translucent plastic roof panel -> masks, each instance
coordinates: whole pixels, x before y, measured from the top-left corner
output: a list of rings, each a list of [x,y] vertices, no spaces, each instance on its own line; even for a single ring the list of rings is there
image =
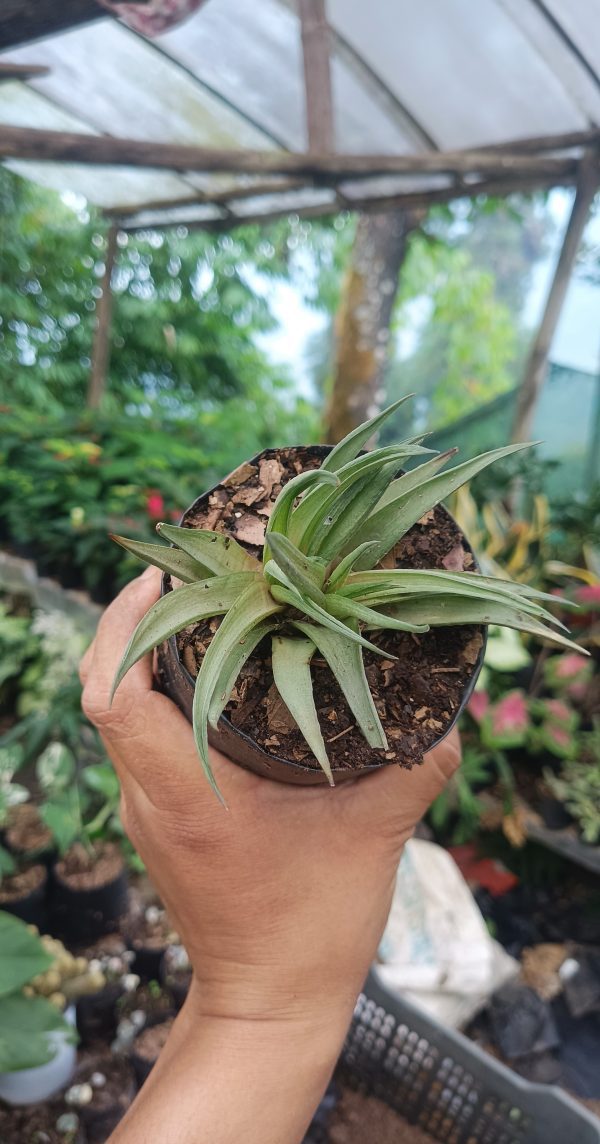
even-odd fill
[[[328,0],[329,19],[419,121],[442,150],[504,141],[514,138],[586,128],[588,122],[552,70],[496,0],[423,0],[393,4],[386,0],[369,0],[369,4],[352,0]]]
[[[64,108],[76,107],[94,130],[132,138],[202,145],[218,148],[238,147],[268,149],[271,144],[266,136],[248,124],[244,118],[194,81],[185,70],[153,48],[151,44],[110,18],[38,42],[9,53],[11,61],[26,63],[35,55],[35,62],[50,67],[49,75],[30,80],[30,85]]]
[[[545,0],[547,9],[559,22],[585,59],[594,70],[597,76],[600,74],[600,10],[595,0]]]
[[[209,204],[184,204],[171,208],[158,210],[143,210],[135,215],[135,224],[141,228],[150,228],[161,225],[188,224],[215,221],[226,217],[225,212],[216,206]]]
[[[335,191],[325,188],[320,189],[305,188],[280,194],[270,194],[231,202],[231,208],[234,214],[239,217],[245,217],[260,213],[268,214],[287,210],[291,212],[313,206],[325,206],[335,203]]]
[[[274,141],[293,150],[305,150],[304,85],[299,22],[296,12],[276,0],[263,0],[248,6],[247,0],[209,0],[191,19],[157,38],[156,43],[230,103],[243,108],[252,121],[271,134]],[[420,145],[407,129],[394,121],[344,62],[334,55],[331,63],[337,150],[350,152],[409,151]]]

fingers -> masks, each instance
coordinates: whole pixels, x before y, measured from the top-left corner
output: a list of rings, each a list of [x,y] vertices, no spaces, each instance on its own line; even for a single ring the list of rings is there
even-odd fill
[[[84,685],[83,707],[89,718],[94,721],[108,711],[110,704],[110,694],[114,678],[126,647],[138,623],[157,600],[160,593],[160,570],[150,567],[139,577],[126,586],[104,613],[99,623],[95,639],[81,661],[80,676]],[[138,696],[152,687],[152,669],[151,656],[147,656],[132,668],[123,681],[115,696],[114,705],[116,710],[129,704],[133,695]]]

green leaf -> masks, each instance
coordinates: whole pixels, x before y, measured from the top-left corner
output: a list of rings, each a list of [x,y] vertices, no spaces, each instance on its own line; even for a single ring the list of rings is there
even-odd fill
[[[353,543],[358,536],[362,541],[361,528],[397,471],[397,460],[392,460],[368,470],[365,475],[339,497],[335,498],[328,510],[325,518],[320,521],[311,544],[312,550],[323,559],[330,560],[343,551],[347,545]]]
[[[263,638],[273,630],[274,623],[273,619],[267,619],[257,625],[240,641],[232,647],[230,655],[224,658],[222,670],[219,674],[210,705],[208,715],[208,721],[210,725],[216,728],[220,717],[229,699],[238,676],[243,665]]]
[[[382,656],[389,655],[367,640],[358,632],[354,631],[312,601],[302,596],[294,589],[274,584],[271,589],[272,597],[282,604],[286,604],[295,608],[324,626],[352,641]]]
[[[493,624],[516,629],[536,636],[562,646],[577,650],[585,654],[585,650],[559,633],[550,629],[509,601],[482,600],[452,597],[441,598],[423,595],[406,601],[389,609],[392,616],[416,623],[427,623],[431,626],[446,626],[458,624]]]
[[[219,685],[230,678],[236,662],[240,667],[253,649],[250,637],[253,629],[269,617],[281,611],[281,607],[274,599],[264,581],[258,578],[238,595],[216,632],[204,656],[196,682],[193,705],[193,726],[195,739],[204,771],[213,789],[222,802],[222,797],[215,780],[209,760],[207,727],[210,709],[215,695],[220,702]]]
[[[324,491],[320,488],[309,491],[292,513],[288,525],[288,533],[291,539],[305,551],[311,550],[315,536],[324,521],[333,513],[338,520],[347,506],[357,495],[360,489],[369,488],[368,478],[379,473],[384,464],[388,463],[393,477],[407,455],[405,449],[395,446],[379,449],[358,458],[344,466],[338,473],[339,487]],[[409,452],[416,451],[412,447]]]
[[[111,699],[127,671],[142,657],[165,640],[189,625],[227,612],[247,587],[259,581],[257,573],[247,571],[218,577],[177,588],[159,599],[139,623],[132,636],[126,649],[113,684]]]
[[[400,408],[404,403],[412,398],[415,394],[408,394],[398,400],[368,421],[358,427],[349,434],[331,450],[321,467],[324,470],[336,472],[343,466],[356,457],[366,442],[380,429],[384,422]]]
[[[4,877],[12,875],[16,870],[16,864],[11,854],[4,847],[0,845],[0,884]]]
[[[463,484],[470,480],[482,470],[497,460],[531,447],[531,443],[511,445],[491,451],[459,465],[445,473],[433,477],[374,512],[361,530],[361,541],[379,540],[379,548],[375,553],[377,559],[383,558],[406,532],[427,512],[445,499]],[[365,558],[357,564],[362,565]]]
[[[299,474],[285,484],[277,498],[267,525],[263,559],[264,563],[269,559],[268,540],[270,534],[274,532],[287,534],[289,519],[295,499],[314,485],[325,486],[337,486],[339,482],[337,476],[320,468]]]
[[[376,542],[367,542],[360,545],[341,560],[329,577],[326,586],[328,592],[337,589],[342,586],[346,578],[350,573],[358,559],[369,551],[377,547]]]
[[[25,923],[7,912],[0,911],[0,997],[13,993],[39,974],[44,972],[54,963],[54,958],[44,949],[39,938],[31,932]]]
[[[108,762],[89,765],[82,769],[81,776],[82,782],[87,786],[89,790],[100,796],[111,804],[115,804],[119,801],[120,789],[120,784],[112,764]]]
[[[370,628],[400,630],[398,631],[423,633],[429,630],[429,625],[407,623],[379,612],[353,599],[332,593],[327,595],[327,609],[333,615],[342,620],[352,617],[362,622]],[[389,658],[397,658],[390,654]]]
[[[156,527],[159,534],[215,574],[220,575],[260,570],[259,562],[230,536],[204,529],[186,528],[160,523]]]
[[[325,573],[325,563],[306,556],[284,535],[275,533],[270,536],[270,546],[276,562],[279,567],[286,575],[296,589],[323,607],[325,606],[325,595],[321,589],[323,584]],[[269,561],[265,566],[265,573],[268,573]]]
[[[210,577],[213,573],[211,568],[190,556],[186,551],[164,545],[136,541],[114,534],[109,534],[110,538],[137,558],[166,572],[176,577],[185,583],[190,583]]]
[[[278,691],[310,748],[327,777],[329,784],[334,787],[334,781],[316,710],[310,668],[310,662],[315,649],[315,643],[310,639],[291,638],[275,635],[272,641],[272,665],[274,681]]]
[[[56,1033],[60,1033],[60,1041],[77,1042],[77,1031],[67,1022],[57,1008],[42,997],[27,997],[17,994],[0,998],[0,1071],[9,1073],[44,1065],[54,1058],[58,1050]]]
[[[61,855],[65,854],[82,833],[81,811],[79,793],[76,787],[71,787],[52,800],[41,805],[39,809],[40,816],[50,831]]]
[[[371,694],[366,676],[362,654],[359,645],[346,637],[317,625],[310,624],[299,620],[293,620],[294,626],[315,644],[326,660],[344,695],[350,709],[368,744],[374,749],[387,749],[387,740]],[[359,628],[356,623],[355,632]]]
[[[44,792],[64,790],[72,781],[75,774],[76,766],[74,753],[64,744],[59,742],[51,742],[39,756],[36,763],[36,777],[41,787]]]

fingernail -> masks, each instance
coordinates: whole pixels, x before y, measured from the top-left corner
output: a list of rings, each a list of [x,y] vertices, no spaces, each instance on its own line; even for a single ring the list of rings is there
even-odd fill
[[[141,575],[141,579],[145,580],[151,578],[156,574],[157,570],[154,566],[151,565],[145,569],[145,570]]]

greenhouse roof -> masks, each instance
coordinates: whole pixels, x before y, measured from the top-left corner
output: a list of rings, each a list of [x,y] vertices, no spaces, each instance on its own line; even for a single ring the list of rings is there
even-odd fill
[[[0,20],[0,156],[19,174],[53,188],[79,192],[129,226],[182,222],[214,226],[293,211],[312,215],[337,209],[444,201],[456,195],[574,183],[583,144],[597,144],[600,119],[600,21],[597,2],[587,0],[328,0],[326,37],[330,71],[332,129],[330,147],[318,146],[319,114],[328,115],[317,72],[307,72],[306,27],[298,12],[316,7],[310,0],[203,0],[169,0],[196,10],[150,36],[139,31],[155,2],[117,5],[120,20],[91,0],[8,0]],[[313,135],[306,137],[312,100]]]

